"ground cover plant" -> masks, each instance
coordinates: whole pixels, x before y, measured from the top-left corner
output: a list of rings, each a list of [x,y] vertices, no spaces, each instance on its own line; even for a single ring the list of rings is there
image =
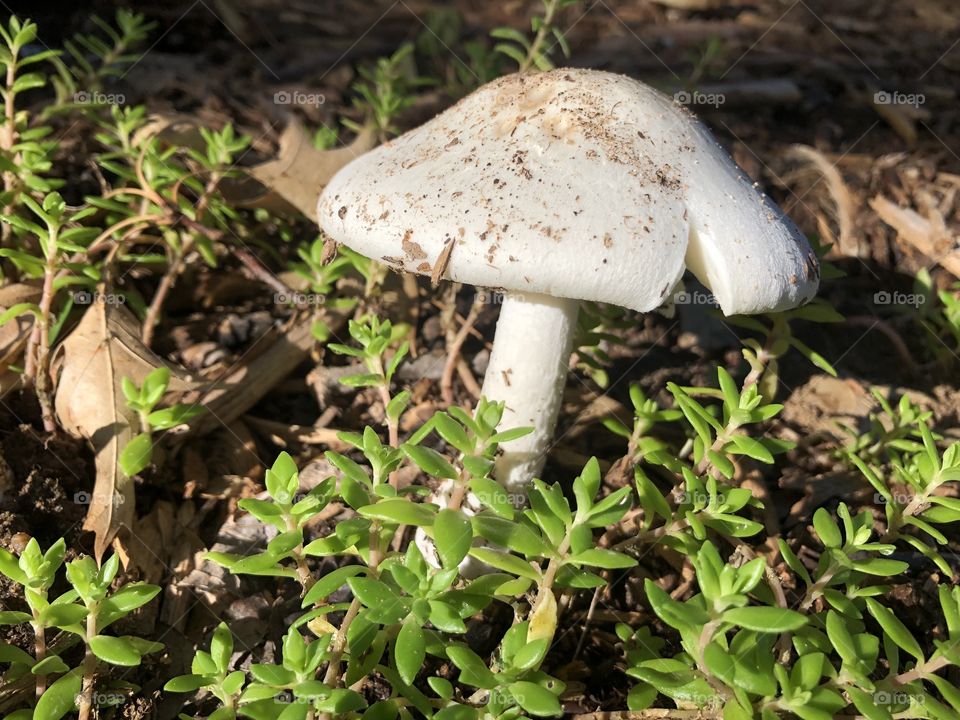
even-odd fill
[[[581,718],[954,718],[960,714],[960,592],[956,580],[960,487],[957,372],[957,161],[949,141],[952,8],[868,17],[855,38],[836,34],[854,20],[819,7],[735,6],[546,0],[479,10],[468,3],[247,3],[125,9],[79,7],[63,18],[10,16],[0,26],[4,111],[0,124],[0,714],[12,718],[480,719],[575,716]],[[479,393],[502,297],[497,290],[398,275],[319,232],[313,210],[321,187],[350,159],[415,127],[489,80],[514,72],[534,74],[566,65],[610,68],[640,77],[704,117],[741,165],[795,217],[820,256],[821,292],[810,304],[780,313],[722,319],[710,294],[688,275],[657,314],[583,303],[555,439],[543,471],[524,494],[505,490],[495,474],[500,447],[530,432],[503,422],[504,405]],[[911,26],[918,68],[877,51],[880,29]],[[836,73],[850,71],[850,54],[871,73],[837,88]],[[627,58],[620,40],[655,54],[656,67]],[[793,70],[786,78],[761,77],[772,53]],[[810,46],[793,47],[800,28],[820,27]],[[813,121],[825,96],[840,113]],[[823,63],[794,63],[790,48]],[[269,14],[271,38],[257,31]]]

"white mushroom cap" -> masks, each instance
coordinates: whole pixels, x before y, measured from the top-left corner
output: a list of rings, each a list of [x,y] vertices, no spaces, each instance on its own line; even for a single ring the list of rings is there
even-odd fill
[[[629,78],[600,71],[565,69],[504,77],[485,85],[428,123],[351,162],[332,179],[319,200],[320,226],[334,239],[397,270],[440,276],[465,283],[574,299],[603,301],[645,312],[661,305],[687,267],[712,290],[726,315],[787,309],[812,299],[818,284],[818,261],[802,234],[772,201],[759,192],[694,116],[655,90]]]

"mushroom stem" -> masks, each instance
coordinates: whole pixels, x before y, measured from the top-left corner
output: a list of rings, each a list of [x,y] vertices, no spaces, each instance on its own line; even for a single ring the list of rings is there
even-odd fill
[[[526,487],[541,470],[553,437],[565,383],[579,308],[578,301],[540,294],[507,292],[504,296],[489,363],[481,392],[488,400],[503,401],[505,405],[500,428],[533,427],[533,432],[521,438],[503,443],[496,463],[494,476],[510,495],[515,505],[526,501]]]

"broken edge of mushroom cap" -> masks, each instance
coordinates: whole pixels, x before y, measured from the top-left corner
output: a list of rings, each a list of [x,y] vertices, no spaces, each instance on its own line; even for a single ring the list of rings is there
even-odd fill
[[[781,310],[811,299],[818,283],[816,258],[805,239],[776,205],[762,195],[696,119],[664,95],[630,78],[600,71],[563,69],[542,73],[506,76],[487,84],[434,119],[350,163],[331,180],[318,203],[319,222],[328,235],[362,253],[401,270],[483,286],[612,303],[644,312],[664,302],[687,265],[711,289],[726,314]]]

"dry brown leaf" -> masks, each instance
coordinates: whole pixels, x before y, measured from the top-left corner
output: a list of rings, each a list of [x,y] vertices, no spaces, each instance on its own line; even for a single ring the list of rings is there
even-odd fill
[[[167,572],[169,555],[174,546],[175,516],[173,503],[166,501],[157,501],[149,513],[137,521],[137,533],[126,536],[121,535],[116,538],[114,545],[124,562],[125,567],[134,566],[139,569],[139,579],[150,583],[159,584]]]
[[[134,483],[119,468],[119,457],[123,448],[135,433],[138,421],[136,413],[127,407],[121,388],[122,377],[127,377],[140,385],[149,371],[166,364],[140,342],[140,330],[136,318],[125,307],[96,303],[87,310],[80,322],[60,346],[58,354],[62,353],[62,368],[56,394],[55,407],[60,424],[69,434],[90,440],[95,452],[96,481],[84,528],[96,533],[95,555],[99,559],[122,527],[132,528],[134,520]],[[187,376],[172,367],[170,389],[187,390],[192,384]]]
[[[323,188],[337,171],[353,159],[373,148],[376,143],[375,133],[369,128],[364,129],[349,146],[323,151],[315,148],[310,137],[299,122],[294,121],[287,126],[280,138],[278,158],[246,169],[247,173],[258,182],[223,183],[223,191],[228,200],[240,205],[262,207],[276,211],[289,212],[291,208],[311,219],[315,217],[317,201]]]

